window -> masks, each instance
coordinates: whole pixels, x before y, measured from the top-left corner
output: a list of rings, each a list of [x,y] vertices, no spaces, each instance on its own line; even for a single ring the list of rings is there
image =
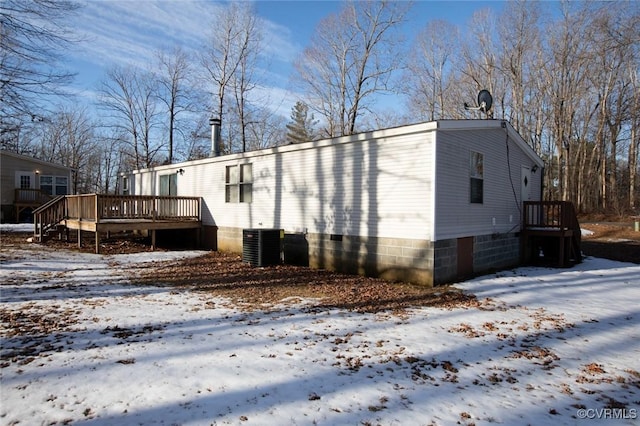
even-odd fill
[[[225,176],[225,202],[230,203],[252,203],[252,184],[253,180],[252,175],[252,164],[243,164],[239,166],[227,166]]]
[[[124,195],[128,195],[129,193],[128,177],[122,177],[122,194]]]
[[[53,176],[40,176],[40,190],[45,193],[51,195],[53,195]]]
[[[483,154],[471,151],[470,156],[470,203],[483,203]]]
[[[64,176],[56,176],[55,179],[55,195],[67,195],[68,183],[68,178]]]
[[[27,175],[20,175],[20,189],[30,189],[31,187],[31,176]]]
[[[177,196],[177,174],[173,173],[172,174],[164,175],[159,176],[159,195],[164,196]]]
[[[67,195],[68,185],[68,177],[64,176],[40,176],[40,189],[41,191],[50,195]]]

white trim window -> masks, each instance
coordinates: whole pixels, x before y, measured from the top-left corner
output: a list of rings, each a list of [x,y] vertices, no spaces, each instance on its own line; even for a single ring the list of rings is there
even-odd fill
[[[31,174],[20,174],[18,178],[19,180],[19,188],[22,189],[31,189],[32,187],[32,178]]]
[[[252,186],[253,182],[252,169],[252,165],[251,163],[233,166],[227,166],[225,172],[225,203],[252,203]]]
[[[39,183],[40,183],[40,190],[50,195],[68,195],[68,177],[64,176],[59,176],[41,175]]]
[[[129,181],[128,177],[124,176],[123,178],[122,176],[122,194],[125,195],[129,195]]]
[[[482,153],[471,151],[470,156],[470,203],[481,204],[483,203],[484,164]]]

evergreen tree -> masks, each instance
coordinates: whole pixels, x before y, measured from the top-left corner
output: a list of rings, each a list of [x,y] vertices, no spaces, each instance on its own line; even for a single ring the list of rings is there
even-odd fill
[[[305,102],[298,101],[292,109],[290,123],[286,125],[287,131],[286,137],[287,143],[293,144],[294,143],[299,143],[313,140],[315,136],[314,127],[317,123],[312,112],[310,115],[308,106]]]

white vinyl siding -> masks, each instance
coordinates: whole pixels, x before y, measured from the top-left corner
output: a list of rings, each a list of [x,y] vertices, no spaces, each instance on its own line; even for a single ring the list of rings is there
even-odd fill
[[[333,140],[319,141],[207,159],[135,172],[131,184],[136,190],[136,194],[155,194],[153,174],[180,167],[186,170],[178,181],[178,195],[203,197],[203,224],[223,227],[246,228],[281,228],[288,232],[295,232],[419,239],[430,239],[432,234],[434,171],[432,166],[433,131],[423,124],[408,128],[413,132],[392,131],[388,136],[382,131]],[[233,168],[251,162],[251,203],[226,202],[228,166]]]
[[[437,152],[436,179],[439,185],[436,196],[435,235],[437,240],[470,236],[519,231],[521,216],[520,173],[522,164],[533,164],[533,160],[522,151],[513,138],[509,137],[509,161],[507,161],[507,142],[506,131],[501,129],[478,131],[442,131],[437,134],[436,148]],[[483,153],[483,204],[471,203],[469,196],[469,153],[474,151]],[[540,183],[533,178],[534,193],[540,192]]]
[[[482,152],[470,151],[469,178],[469,182],[470,188],[469,192],[470,202],[482,204],[483,202],[483,180],[484,172],[483,167],[484,165]]]
[[[280,187],[281,194],[274,194],[275,203],[271,209],[275,211],[279,206],[282,213],[281,222],[273,225],[294,231],[344,235],[428,239],[431,231],[430,221],[429,198],[432,180],[429,159],[430,135],[425,134],[368,140],[320,148],[314,152],[300,151],[279,159],[282,164],[273,167],[283,171],[282,182],[272,181],[261,189],[273,191]]]

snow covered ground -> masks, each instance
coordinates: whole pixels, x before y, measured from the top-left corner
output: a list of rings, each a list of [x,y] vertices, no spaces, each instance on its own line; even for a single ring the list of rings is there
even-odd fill
[[[640,405],[640,265],[591,258],[571,269],[523,268],[497,273],[459,284],[481,300],[479,307],[450,309],[424,308],[411,310],[407,315],[364,314],[338,310],[311,312],[302,304],[255,312],[242,311],[228,301],[202,293],[162,286],[137,286],[126,281],[125,268],[152,267],[153,263],[171,258],[199,255],[203,252],[161,252],[108,256],[44,249],[37,253],[30,250],[2,250],[0,277],[2,325],[0,423],[104,425],[145,424],[367,425],[606,424],[619,425],[638,424]],[[12,336],[9,322],[22,331]]]

